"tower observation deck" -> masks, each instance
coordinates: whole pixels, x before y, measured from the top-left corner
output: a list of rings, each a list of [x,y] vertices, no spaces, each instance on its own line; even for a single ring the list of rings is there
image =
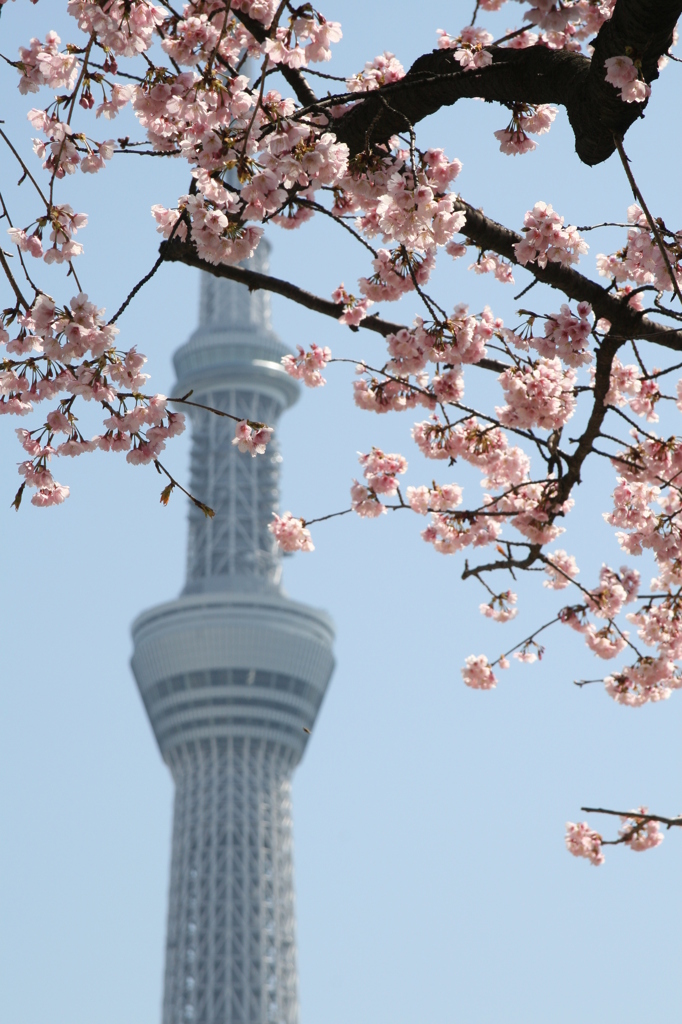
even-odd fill
[[[133,624],[133,671],[164,761],[173,773],[175,795],[162,1024],[298,1024],[290,779],[303,753],[333,669],[333,627],[327,615],[289,599],[280,588],[280,558],[268,526],[277,503],[280,459],[275,440],[255,459],[233,447],[234,421],[192,408],[191,491],[216,511],[212,520],[190,505],[186,584],[180,598],[143,613]],[[275,425],[281,413],[298,399],[298,384],[284,372],[279,359],[287,351],[270,327],[269,297],[227,280],[201,274],[200,326],[174,357],[177,395],[193,390],[193,400],[243,418]],[[266,270],[267,250],[264,241],[251,262],[257,270]]]

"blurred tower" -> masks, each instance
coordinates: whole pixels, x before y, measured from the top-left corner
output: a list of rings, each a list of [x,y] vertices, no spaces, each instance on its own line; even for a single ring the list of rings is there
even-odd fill
[[[298,1018],[290,778],[303,753],[333,669],[333,627],[326,614],[291,600],[280,590],[280,558],[267,527],[277,503],[281,457],[273,441],[264,455],[253,458],[232,446],[235,422],[192,408],[191,491],[216,511],[211,520],[190,504],[186,586],[178,599],[145,612],[133,624],[133,670],[163,758],[173,774],[175,795],[162,1024],[295,1024]],[[192,400],[249,419],[275,425],[281,413],[296,401],[299,387],[283,370],[279,359],[287,351],[270,328],[269,295],[202,273],[199,327],[174,357],[178,396],[193,390]],[[263,241],[250,265],[267,271],[267,247]]]

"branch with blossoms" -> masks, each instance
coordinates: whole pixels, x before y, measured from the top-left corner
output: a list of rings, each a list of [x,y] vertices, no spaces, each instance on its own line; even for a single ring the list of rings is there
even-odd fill
[[[516,246],[524,240],[524,234],[512,231],[460,200],[455,200],[452,207],[455,212],[465,214],[459,233],[473,245],[493,252],[513,264],[523,267],[539,282],[559,290],[570,299],[588,302],[598,319],[609,320],[612,333],[624,337],[651,341],[675,351],[682,351],[682,331],[650,320],[636,304],[630,304],[634,288],[615,293],[561,262],[550,261],[543,266],[535,262],[522,262],[517,255]],[[160,256],[168,262],[180,262],[216,276],[243,283],[251,290],[267,290],[314,311],[338,320],[345,311],[343,302],[324,299],[291,282],[241,266],[211,263],[201,258],[192,243],[175,238],[160,245]],[[400,260],[383,249],[373,263],[375,280],[367,279],[364,294],[375,284],[377,300],[391,301],[394,297],[385,285],[393,273],[400,278],[401,284],[390,282],[403,293],[413,289],[403,283],[410,274],[401,272]],[[637,225],[630,223],[630,240],[633,250],[643,244],[648,249],[643,274],[654,274],[658,287],[654,290],[669,290],[667,279],[658,267],[652,249]],[[601,258],[600,271],[617,282],[628,281],[629,273],[636,269],[625,253]],[[386,336],[406,327],[373,315],[359,318],[355,326]],[[668,249],[675,258],[674,265],[679,261],[679,240],[666,229]],[[467,245],[462,245],[456,256],[464,254]],[[664,312],[660,308],[649,312]]]
[[[577,823],[567,822],[565,841],[568,850],[573,856],[587,858],[594,866],[601,866],[605,860],[602,848],[608,845],[613,846],[623,844],[635,852],[640,852],[657,847],[663,842],[664,835],[660,828],[661,823],[668,829],[682,826],[682,815],[672,818],[648,813],[648,809],[644,807],[625,812],[602,808],[581,807],[581,811],[587,813],[610,815],[620,817],[622,824],[616,840],[605,840],[601,834],[590,828],[587,822]]]
[[[551,592],[575,587],[579,596],[493,661],[471,654],[462,671],[467,686],[492,691],[510,655],[527,665],[543,654],[538,636],[554,624],[570,626],[599,659],[630,658],[603,679],[607,694],[627,707],[667,699],[682,682],[682,439],[655,432],[661,410],[682,409],[682,380],[667,394],[665,376],[680,369],[670,355],[682,351],[682,238],[645,201],[623,147],[628,128],[643,114],[674,38],[682,0],[623,0],[533,6],[529,23],[497,40],[475,21],[456,32],[438,30],[436,50],[415,60],[407,73],[395,55],[385,52],[346,76],[337,92],[318,98],[308,80],[312,65],[329,62],[342,28],[309,5],[280,0],[188,0],[181,9],[147,0],[84,0],[69,6],[77,37],[64,46],[53,31],[21,48],[18,60],[4,59],[23,96],[49,90],[52,98],[28,111],[36,164],[0,128],[0,137],[34,202],[28,223],[12,222],[13,194],[3,187],[1,204],[18,264],[0,251],[11,298],[0,319],[0,412],[29,417],[42,401],[54,403],[37,426],[17,431],[25,453],[15,507],[29,485],[36,505],[58,504],[69,492],[50,475],[54,458],[97,450],[124,451],[130,464],[153,464],[165,478],[163,505],[177,488],[208,515],[213,511],[185,489],[158,459],[167,442],[185,427],[179,405],[230,415],[190,399],[148,394],[143,355],[117,343],[119,319],[152,276],[174,261],[277,294],[347,325],[359,339],[367,329],[386,338],[386,362],[371,368],[360,355],[352,396],[361,409],[379,414],[421,409],[425,418],[412,426],[412,441],[431,469],[402,488],[408,458],[373,447],[361,456],[359,478],[350,482],[350,506],[306,521],[287,512],[273,517],[272,534],[285,551],[313,551],[310,525],[344,515],[378,518],[392,511],[423,516],[422,538],[440,555],[467,556],[462,575],[484,585],[483,615],[501,624],[515,619],[517,598],[506,576],[538,571]],[[503,106],[505,120],[495,134],[502,156],[528,157],[551,129],[559,106],[566,108],[580,160],[595,165],[618,149],[635,201],[620,224],[626,235],[618,251],[596,255],[597,280],[583,271],[588,242],[547,201],[536,202],[513,231],[470,204],[454,189],[462,164],[438,148],[421,149],[416,128],[427,115],[472,96]],[[174,205],[151,208],[162,241],[158,259],[109,319],[80,289],[76,267],[83,257],[87,216],[61,200],[62,181],[79,173],[108,176],[122,155],[184,159],[191,183]],[[353,241],[366,264],[358,284],[329,285],[329,298],[244,265],[260,245],[265,225],[298,230],[314,217]],[[650,552],[657,566],[649,594],[642,594],[635,568],[602,566],[593,583],[579,584],[575,556],[556,546],[591,458],[606,460],[614,471],[613,505],[605,515],[628,559]],[[519,299],[539,283],[560,293],[559,302],[537,299],[508,325],[487,306],[477,311],[434,294],[430,284],[437,261],[458,260],[470,253],[470,271],[510,285],[521,274]],[[310,387],[320,387],[333,358],[327,347],[312,345],[284,358],[284,370]],[[265,424],[234,418],[234,446],[254,457],[264,452],[273,431]],[[632,811],[617,842],[639,849],[654,845],[656,818]],[[481,370],[500,391],[481,409],[464,397],[469,376]],[[405,296],[413,297],[418,316],[402,325],[372,311]],[[104,412],[102,432],[90,438],[81,432],[78,402],[97,402]],[[129,108],[141,131],[115,139],[95,129]],[[586,826],[572,826],[571,842],[597,862],[603,841]],[[480,472],[484,498],[465,501],[461,464]],[[64,273],[80,291],[70,302],[50,294],[64,288]],[[480,0],[477,14],[499,8],[504,0]],[[439,480],[437,462],[453,476]],[[474,561],[472,550],[495,551]]]
[[[603,6],[587,14],[587,21],[581,23],[570,7],[534,12],[538,26],[547,30],[539,36],[529,33],[510,38],[506,46],[495,46],[491,34],[473,27],[454,37],[442,32],[438,50],[420,57],[399,82],[386,84],[378,94],[369,96],[333,121],[336,137],[347,143],[352,154],[363,150],[369,141],[379,145],[404,129],[406,119],[411,125],[460,99],[476,97],[520,110],[520,105],[559,104],[566,109],[575,137],[577,155],[590,166],[606,160],[615,150],[614,136],[622,137],[640,115],[650,93],[649,85],[659,77],[659,63],[669,50],[682,5],[674,0],[653,4],[640,0],[618,0],[609,19]],[[516,126],[506,129],[502,144],[507,146],[519,132],[515,152],[526,152],[526,129]],[[575,51],[576,44],[589,39],[592,46],[591,58]],[[381,95],[390,96],[390,106],[381,105]],[[339,96],[325,102],[329,104],[347,99]]]

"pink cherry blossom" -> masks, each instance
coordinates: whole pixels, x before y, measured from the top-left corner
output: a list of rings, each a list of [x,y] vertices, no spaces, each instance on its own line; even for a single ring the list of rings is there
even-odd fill
[[[517,608],[513,607],[516,603],[517,599],[517,595],[509,590],[498,595],[494,595],[489,602],[480,604],[479,609],[483,615],[499,623],[503,623],[514,619],[518,612]]]
[[[271,439],[273,431],[272,428],[260,426],[254,429],[245,419],[236,425],[235,432],[235,436],[232,441],[232,444],[237,446],[240,452],[249,453],[253,457],[259,454],[264,454],[267,446]]]
[[[552,206],[540,201],[525,215],[523,231],[525,235],[524,241],[514,244],[517,261],[523,265],[536,261],[540,267],[546,266],[548,262],[556,262],[568,266],[578,262],[579,256],[589,250],[586,242],[579,236],[575,227],[564,227],[564,219],[553,210]]]
[[[280,548],[285,552],[304,551],[314,551],[310,532],[305,526],[304,521],[295,517],[289,512],[285,512],[281,518],[273,512],[273,521],[268,528],[275,538]]]
[[[470,655],[465,660],[465,667],[461,670],[464,681],[466,685],[474,689],[488,690],[495,688],[497,684],[497,680],[487,659],[484,655],[476,656]]]
[[[395,495],[398,489],[398,483],[396,476],[404,473],[407,468],[407,462],[403,456],[398,454],[386,454],[379,449],[373,448],[369,454],[359,454],[359,461],[364,471],[364,475],[373,491],[378,494]]]
[[[537,426],[552,430],[562,427],[574,414],[576,403],[575,396],[576,374],[572,369],[563,369],[558,358],[550,359],[541,358],[526,370],[514,368],[506,371],[498,378],[504,390],[508,403],[505,407],[495,407],[498,417],[502,425],[527,428]]]
[[[413,510],[419,514],[425,515],[430,511],[439,511],[446,512],[452,510],[460,505],[462,501],[462,490],[457,484],[435,485],[431,488],[424,486],[416,487],[410,486],[405,490],[408,503]]]
[[[604,863],[604,856],[602,850],[602,838],[600,834],[589,828],[587,822],[577,823],[567,822],[565,840],[568,851],[574,856],[587,858],[593,865],[598,866]]]
[[[439,554],[447,555],[456,554],[468,546],[481,547],[495,542],[501,533],[501,526],[491,517],[480,515],[471,516],[459,513],[432,513],[430,524],[421,534],[425,542],[430,543]]]
[[[354,296],[347,293],[343,283],[332,293],[332,300],[337,303],[344,303],[344,308],[343,312],[338,321],[349,326],[357,327],[367,315],[369,307],[373,304],[372,300],[367,298],[358,299]]]
[[[589,302],[578,303],[576,316],[567,304],[562,305],[559,313],[550,314],[544,321],[544,337],[531,336],[527,343],[543,357],[550,358],[556,355],[565,364],[572,367],[578,367],[591,361],[592,356],[588,348],[591,329],[590,317],[592,312]]]
[[[620,817],[623,824],[619,831],[619,836],[622,837],[632,851],[641,852],[655,847],[661,844],[664,838],[659,822],[650,820],[644,821],[636,815],[641,814],[647,814],[649,808],[641,807],[634,811],[627,817]]]
[[[287,355],[282,358],[282,364],[289,375],[304,382],[309,388],[323,386],[326,382],[320,372],[327,364],[331,358],[331,350],[327,347],[322,348],[313,343],[307,353],[302,346],[298,346],[298,356]]]
[[[349,92],[359,92],[375,90],[381,86],[404,78],[405,72],[403,67],[393,53],[385,52],[364,65],[364,70],[346,81],[346,85]]]
[[[567,554],[562,548],[548,554],[549,561],[545,565],[545,571],[550,579],[544,581],[543,586],[555,590],[563,589],[569,586],[572,579],[577,575],[579,571],[573,556]]]
[[[650,229],[647,219],[642,210],[637,204],[632,204],[627,210],[628,222],[634,226],[628,231],[627,244],[616,253],[608,255],[602,253],[597,255],[597,267],[600,275],[612,278],[613,282],[621,284],[630,280],[639,286],[653,284],[661,291],[671,291],[673,287],[669,270],[658,243]],[[663,237],[663,245],[667,251],[668,261],[672,267],[678,284],[682,281],[682,270],[679,265],[680,254],[676,240],[670,242]],[[641,308],[641,294],[632,296],[628,303],[636,308]],[[626,285],[617,292],[623,299],[632,290],[631,286]]]
[[[621,99],[625,102],[644,102],[650,94],[650,87],[644,82],[638,79],[638,71],[630,57],[624,56],[618,56],[605,59],[606,74],[604,79],[619,90]]]
[[[351,507],[358,515],[364,518],[375,518],[380,515],[385,514],[387,510],[385,505],[380,502],[374,490],[360,484],[354,479],[351,489]]]

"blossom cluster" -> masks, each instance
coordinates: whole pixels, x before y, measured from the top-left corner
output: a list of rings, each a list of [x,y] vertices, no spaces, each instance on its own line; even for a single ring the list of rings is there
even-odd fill
[[[623,843],[636,853],[657,847],[663,842],[664,837],[658,821],[647,819],[647,807],[640,807],[625,816],[621,815],[622,825],[618,832],[619,838],[614,841],[609,841],[611,845]],[[568,850],[573,856],[587,858],[594,866],[601,866],[605,860],[603,849],[604,839],[599,833],[591,829],[587,822],[577,823],[567,822],[565,841]]]
[[[568,851],[574,856],[587,858],[595,867],[603,864],[605,859],[602,850],[602,836],[594,830],[590,829],[587,822],[577,823],[567,822],[565,840]]]
[[[87,223],[87,214],[75,213],[69,204],[52,205],[46,216],[39,218],[35,230],[29,235],[26,229],[12,228],[7,229],[10,239],[20,250],[36,258],[42,258],[46,264],[54,263],[59,264],[70,261],[83,253],[83,247],[81,243],[74,241],[74,237]],[[49,239],[52,244],[48,248],[43,248],[43,232],[49,227]]]
[[[564,218],[554,211],[551,205],[539,201],[525,216],[523,229],[525,236],[524,240],[514,244],[517,261],[523,265],[536,261],[540,267],[545,267],[548,262],[555,262],[565,266],[570,266],[578,262],[580,255],[587,252],[589,246],[579,235],[576,228],[571,226],[564,227]]]
[[[493,42],[493,37],[487,30],[473,26],[464,27],[456,38],[450,37],[443,29],[438,29],[438,48],[443,49],[454,49],[454,56],[464,71],[470,71],[488,66],[492,63],[492,54],[485,48]]]
[[[0,414],[27,415],[40,403],[63,396],[38,428],[16,430],[20,443],[29,457],[18,466],[24,481],[16,498],[17,508],[25,486],[37,489],[31,503],[41,507],[63,502],[70,490],[55,482],[47,465],[54,457],[78,455],[95,451],[125,451],[130,464],[147,464],[157,459],[168,439],[184,431],[184,415],[169,411],[165,395],[145,396],[141,391],[149,377],[141,371],[146,359],[133,348],[126,352],[118,351],[114,342],[119,329],[104,321],[104,312],[89,301],[87,294],[79,293],[62,310],[45,294],[39,295],[29,313],[18,315],[13,321],[19,329],[13,337],[8,331],[9,319],[0,330],[0,340],[11,357],[0,363]],[[77,399],[101,404],[106,414],[103,422],[104,432],[86,439],[80,431],[74,405]],[[58,444],[55,438],[62,433],[67,438]]]
[[[638,815],[647,815],[648,807],[640,807],[626,816],[621,816],[622,825],[619,831],[619,835],[630,849],[636,852],[640,852],[654,848],[663,842],[664,836],[657,821],[643,819]]]
[[[673,284],[668,264],[672,268],[678,287],[682,285],[682,251],[680,247],[681,237],[679,233],[661,238],[667,257],[667,261],[641,207],[633,203],[627,210],[628,223],[634,226],[628,230],[627,243],[620,251],[609,255],[601,254],[597,255],[597,267],[601,276],[610,278],[619,285],[632,280],[639,287],[653,285],[658,291],[673,291]]]
[[[519,155],[536,150],[536,143],[528,137],[530,133],[540,135],[548,132],[558,112],[557,108],[542,103],[533,108],[523,104],[514,107],[511,120],[507,128],[493,132],[500,143],[500,151],[508,155]]]
[[[314,550],[310,532],[300,518],[295,517],[289,512],[285,512],[281,517],[273,512],[273,521],[268,527],[282,550],[286,552],[304,551],[309,552]]]
[[[619,90],[620,97],[624,102],[631,103],[635,102],[640,103],[644,102],[650,94],[650,86],[639,78],[640,73],[637,67],[630,57],[624,55],[609,58],[605,60],[606,74],[604,79]]]
[[[281,361],[286,372],[295,379],[302,380],[306,386],[313,388],[323,386],[326,382],[320,373],[331,359],[331,350],[327,347],[321,347],[312,342],[308,353],[302,346],[298,346],[298,356],[290,354],[284,356]]]
[[[573,415],[576,407],[575,388],[577,382],[575,370],[562,368],[560,360],[556,357],[552,359],[540,358],[526,369],[514,367],[507,370],[498,378],[504,390],[508,405],[496,408],[497,417],[503,425],[523,428],[538,427],[551,430],[561,429]]]
[[[351,489],[352,509],[360,516],[366,518],[374,518],[386,512],[386,507],[379,499],[378,495],[392,496],[397,494],[399,487],[397,477],[407,471],[407,463],[404,457],[398,454],[387,454],[376,448],[372,448],[371,452],[366,454],[359,453],[359,461],[368,485],[361,485],[354,479]]]
[[[265,453],[267,445],[272,437],[273,429],[262,424],[253,424],[243,419],[237,423],[232,444],[236,446],[240,452],[249,454],[253,457]]]

